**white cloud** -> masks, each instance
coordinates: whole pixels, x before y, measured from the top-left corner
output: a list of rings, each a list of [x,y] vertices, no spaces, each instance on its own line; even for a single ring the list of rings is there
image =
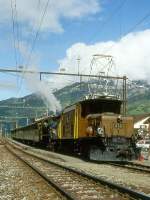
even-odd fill
[[[132,33],[130,33],[124,36],[119,40],[117,41],[113,41],[101,42],[91,45],[90,45],[83,43],[77,43],[71,46],[66,52],[66,56],[64,59],[60,60],[61,66],[62,68],[66,67],[68,72],[77,72],[77,59],[79,55],[81,59],[80,66],[80,72],[83,73],[89,73],[90,71],[90,64],[92,57],[92,55],[97,54],[108,54],[113,56],[114,57],[114,61],[116,65],[116,75],[127,75],[129,78],[134,79],[145,79],[149,80],[150,74],[150,31],[148,28],[148,30]]]
[[[61,19],[64,18],[80,18],[87,15],[97,13],[100,9],[99,1],[97,0],[60,0],[62,1],[56,0],[50,0],[48,5],[47,12],[42,25],[42,30],[47,30],[53,32],[62,32],[63,28],[61,23]],[[16,0],[16,5],[18,16],[18,21],[25,24],[30,28],[35,26],[35,25],[39,24],[39,20],[41,17],[44,9],[47,2],[47,0],[40,1],[38,0]],[[0,21],[3,22],[6,20],[10,20],[11,12],[11,1],[9,0],[0,0]],[[15,7],[15,1],[13,0],[13,7]]]

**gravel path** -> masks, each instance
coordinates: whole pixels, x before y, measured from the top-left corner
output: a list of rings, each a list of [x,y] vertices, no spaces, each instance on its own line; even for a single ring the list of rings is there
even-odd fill
[[[57,200],[62,199],[56,192],[53,188],[52,188],[37,174],[31,169],[11,154],[8,151],[4,146],[5,145],[0,145],[0,159],[1,157],[0,166],[0,200]]]

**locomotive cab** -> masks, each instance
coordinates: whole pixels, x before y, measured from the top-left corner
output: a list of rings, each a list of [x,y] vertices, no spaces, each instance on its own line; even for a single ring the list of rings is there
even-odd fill
[[[89,136],[89,131],[92,137],[93,136],[97,137],[97,142],[91,146],[90,147],[90,158],[95,160],[99,159],[97,157],[98,154],[100,160],[111,160],[116,161],[122,159],[120,160],[133,159],[132,155],[134,155],[132,144],[133,128],[133,118],[131,117],[125,117],[117,114],[109,113],[104,113],[100,114],[96,114],[88,115],[87,118],[88,122],[88,126],[87,131]]]
[[[107,160],[116,161],[133,159],[135,156],[135,150],[132,144],[132,138],[134,133],[133,124],[133,118],[131,117],[121,115],[122,101],[117,99],[107,98],[98,98],[96,99],[89,99],[79,102],[76,106],[76,111],[78,115],[77,119],[78,123],[78,126],[76,130],[76,137],[79,142],[79,149],[80,153],[86,155],[91,159],[109,161]]]

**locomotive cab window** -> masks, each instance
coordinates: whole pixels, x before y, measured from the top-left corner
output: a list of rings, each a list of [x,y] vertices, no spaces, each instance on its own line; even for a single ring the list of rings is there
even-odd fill
[[[106,112],[110,112],[118,114],[120,114],[121,106],[122,102],[117,100],[106,100],[99,99],[95,100],[92,100],[81,102],[81,115],[82,117],[86,117],[89,114],[93,114]]]

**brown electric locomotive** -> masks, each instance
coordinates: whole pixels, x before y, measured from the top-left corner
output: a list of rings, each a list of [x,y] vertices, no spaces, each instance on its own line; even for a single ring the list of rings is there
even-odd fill
[[[121,115],[122,101],[118,99],[107,96],[108,97],[102,97],[87,99],[78,102],[73,105],[66,107],[59,116],[52,116],[38,120],[34,123],[28,126],[13,130],[12,135],[13,139],[25,142],[38,144],[43,145],[52,150],[57,152],[74,153],[83,156],[92,160],[111,161],[124,161],[134,159],[138,156],[137,150],[135,145],[133,125],[133,118],[128,116]]]
[[[122,101],[115,99],[107,97],[99,97],[101,98],[90,99],[86,99],[64,109],[60,117],[57,129],[58,136],[57,139],[52,141],[56,144],[55,147],[67,151],[75,152],[89,158],[94,160],[111,161],[118,161],[135,159],[137,156],[137,151],[135,146],[133,124],[133,118],[131,117],[121,115],[121,107]]]

